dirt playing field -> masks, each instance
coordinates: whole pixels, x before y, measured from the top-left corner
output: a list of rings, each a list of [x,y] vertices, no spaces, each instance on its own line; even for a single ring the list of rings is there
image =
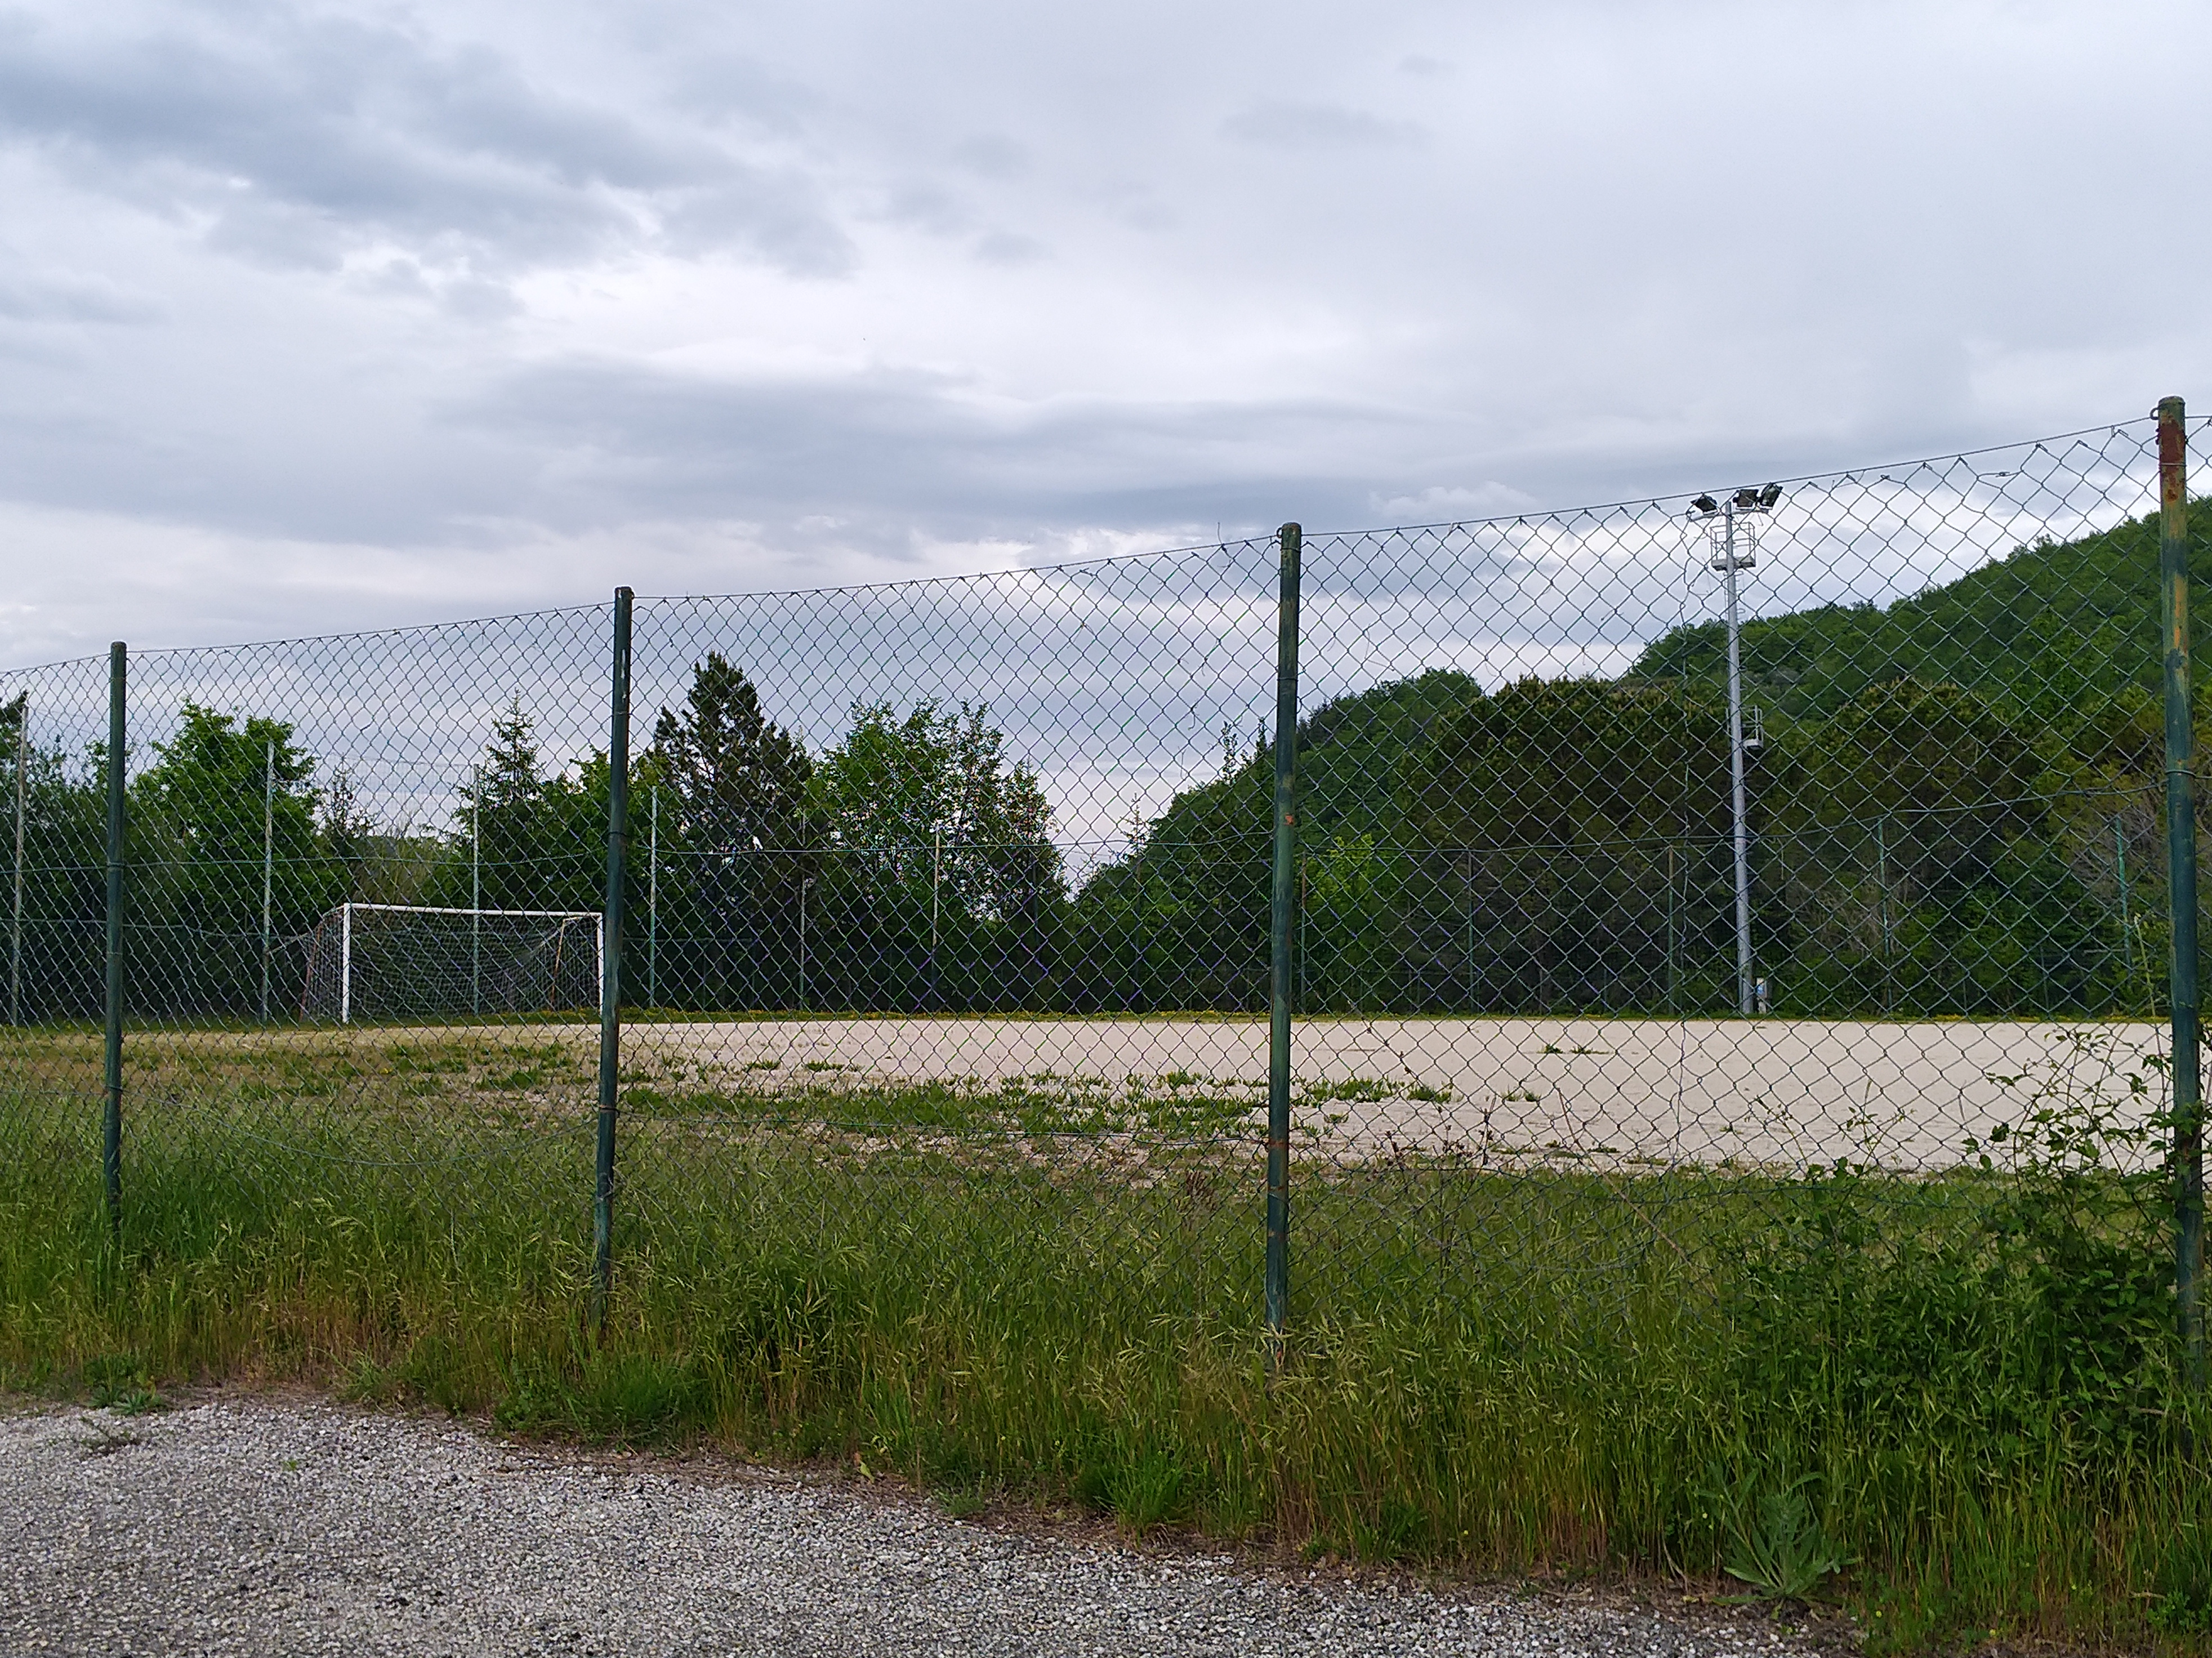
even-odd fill
[[[1504,1156],[1797,1164],[1845,1157],[1923,1169],[1956,1162],[1994,1126],[2057,1104],[2094,1101],[2138,1123],[2164,1105],[2163,1074],[2146,1062],[2164,1052],[2165,1029],[2150,1023],[2106,1023],[1527,1018],[1301,1018],[1292,1037],[1300,1139],[1307,1148],[1370,1155],[1390,1145],[1423,1151],[1468,1150]],[[1263,1102],[1269,1033],[1264,1019],[823,1019],[631,1025],[625,1054],[647,1064],[676,1059],[761,1086],[922,1080],[1101,1084],[1149,1092],[1235,1089]]]
[[[1294,1153],[1363,1159],[1399,1150],[1475,1156],[1487,1162],[1802,1165],[1847,1158],[1904,1170],[1942,1167],[1976,1154],[1993,1127],[2048,1111],[2104,1110],[2123,1123],[2143,1123],[2164,1108],[2166,1030],[2154,1023],[1929,1021],[1883,1023],[1698,1019],[1306,1017],[1294,1027]],[[805,1114],[805,1096],[871,1094],[894,1123],[915,1088],[956,1093],[979,1128],[1000,1105],[1062,1104],[1068,1122],[1257,1136],[1264,1117],[1268,1031],[1264,1018],[1188,1016],[1123,1019],[876,1017],[634,1021],[623,1031],[623,1084],[637,1110],[681,1096],[694,1113],[766,1097]],[[591,1108],[599,1029],[580,1023],[132,1032],[125,1042],[125,1108],[222,1098],[558,1117]],[[0,1035],[7,1072],[36,1091],[97,1098],[100,1054],[96,1031]]]

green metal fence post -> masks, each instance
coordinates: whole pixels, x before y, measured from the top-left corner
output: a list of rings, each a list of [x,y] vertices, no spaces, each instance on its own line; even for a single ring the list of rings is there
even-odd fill
[[[1291,1066],[1291,1044],[1297,867],[1296,799],[1301,525],[1288,522],[1279,531],[1279,623],[1275,733],[1274,841],[1271,915],[1271,1013],[1267,1178],[1265,1293],[1267,1326],[1279,1359],[1288,1315],[1288,1153]]]
[[[261,940],[259,1021],[264,1024],[268,1023],[272,960],[273,842],[276,745],[271,738],[266,744],[264,777],[264,854],[261,914]]]
[[[484,774],[481,764],[471,768],[470,805],[471,865],[471,1016],[480,1016],[482,1009],[481,978],[482,890],[481,885],[481,811]]]
[[[594,1206],[594,1326],[603,1326],[612,1284],[611,1213],[619,1078],[621,971],[629,828],[628,794],[633,590],[618,587],[615,594],[609,750],[608,853],[602,944],[601,1021]]]
[[[2161,518],[2160,551],[2163,595],[2165,725],[2172,954],[2170,958],[2176,1238],[2176,1286],[2179,1324],[2191,1388],[2203,1386],[2203,1338],[2200,1291],[2203,1193],[2198,988],[2197,896],[2185,508],[2186,455],[2184,402],[2167,397],[2157,407]]]
[[[24,890],[23,870],[26,846],[26,820],[28,701],[27,692],[16,704],[16,738],[14,776],[14,847],[13,850],[9,1021],[11,1026],[21,1024],[21,972]]]
[[[647,947],[647,1007],[658,1007],[657,970],[659,805],[659,787],[657,780],[652,786],[649,796],[650,817],[648,863],[648,921]]]
[[[106,756],[107,788],[104,1069],[104,1106],[102,1145],[103,1188],[111,1236],[119,1237],[121,1218],[121,1176],[120,1173],[123,1028],[125,967],[125,938],[126,798],[126,721],[127,646],[118,641],[111,645],[109,686],[109,733]]]

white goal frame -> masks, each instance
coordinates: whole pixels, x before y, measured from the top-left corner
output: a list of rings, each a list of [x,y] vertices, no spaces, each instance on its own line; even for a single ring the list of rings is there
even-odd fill
[[[474,951],[483,917],[504,917],[570,921],[591,921],[594,928],[597,999],[604,1004],[606,967],[605,916],[602,912],[422,906],[349,902],[337,907],[340,914],[339,967],[339,1023],[350,1023],[353,982],[352,959],[353,923],[356,912],[410,914],[465,916],[472,919],[471,947]]]

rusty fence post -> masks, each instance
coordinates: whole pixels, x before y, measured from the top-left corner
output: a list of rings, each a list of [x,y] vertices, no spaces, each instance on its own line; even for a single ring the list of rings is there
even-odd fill
[[[2203,1375],[2203,1337],[2201,1298],[2203,1203],[2198,967],[2196,814],[2194,797],[2186,513],[2186,445],[2184,401],[2177,397],[2162,399],[2157,408],[2160,506],[2160,549],[2164,633],[2165,747],[2169,867],[2171,1014],[2176,1288],[2179,1327],[2191,1389],[2202,1388]]]

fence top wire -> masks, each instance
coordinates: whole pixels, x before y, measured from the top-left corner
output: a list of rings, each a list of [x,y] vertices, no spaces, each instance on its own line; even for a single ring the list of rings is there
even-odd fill
[[[1048,838],[1078,874],[1146,835],[1173,802],[1209,777],[1231,778],[1272,740],[1274,541],[1261,537],[981,573],[816,589],[641,599],[633,673],[634,748],[649,750],[665,710],[680,715],[702,663],[719,653],[756,681],[763,714],[817,757],[848,742],[862,709],[903,720],[926,706],[951,720],[971,710],[998,738],[1003,763],[1033,774],[1049,812]],[[1716,580],[1685,517],[1686,495],[1306,537],[1302,705],[1325,740],[1334,705],[1426,673],[1456,673],[1492,691],[1515,680],[1656,671],[1662,641],[1693,653],[1713,620]],[[586,768],[605,746],[605,604],[362,632],[136,653],[131,667],[131,769],[143,773],[173,739],[185,706],[283,723],[325,797],[343,770],[350,810],[395,833],[458,834],[502,719],[520,719],[548,771]],[[1744,586],[1746,619],[1906,598],[2032,543],[2106,529],[2152,504],[2154,462],[2147,419],[1942,456],[1786,479],[1759,569]],[[106,687],[96,656],[0,673],[0,703],[27,693],[36,744],[82,772],[104,736]]]

